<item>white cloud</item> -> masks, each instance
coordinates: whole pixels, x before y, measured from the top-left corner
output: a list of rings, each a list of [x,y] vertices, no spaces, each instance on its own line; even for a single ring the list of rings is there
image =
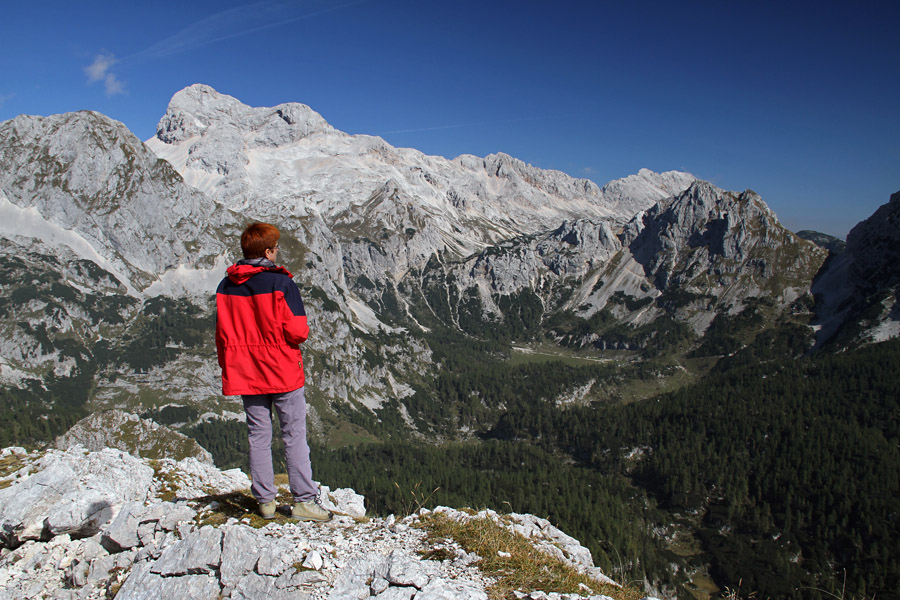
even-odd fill
[[[110,54],[97,54],[93,63],[83,69],[88,78],[88,83],[92,84],[102,80],[104,83],[106,95],[109,96],[125,93],[124,84],[110,69],[118,62],[114,55]]]
[[[84,68],[85,73],[88,77],[90,83],[93,83],[102,80],[106,77],[108,71],[116,62],[114,55],[108,54],[97,54],[93,63],[89,66]]]
[[[124,85],[113,73],[108,73],[104,81],[105,88],[107,96],[111,96],[124,93]]]
[[[9,94],[0,95],[0,108],[2,108],[5,103],[10,100],[16,95],[11,93]]]

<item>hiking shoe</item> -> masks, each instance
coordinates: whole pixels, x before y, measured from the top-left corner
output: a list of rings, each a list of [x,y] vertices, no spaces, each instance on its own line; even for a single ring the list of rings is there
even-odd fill
[[[297,502],[294,505],[292,511],[292,518],[303,521],[330,521],[334,514],[322,508],[317,499],[311,501]]]
[[[259,511],[262,518],[267,519],[271,519],[275,518],[276,514],[277,502],[274,500],[267,503],[259,503]]]

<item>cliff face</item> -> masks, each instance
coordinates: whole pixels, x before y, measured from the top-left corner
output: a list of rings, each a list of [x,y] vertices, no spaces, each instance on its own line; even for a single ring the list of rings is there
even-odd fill
[[[829,342],[848,347],[900,336],[900,232],[900,192],[897,192],[869,218],[855,226],[848,235],[845,251],[834,257],[819,275],[813,287],[818,301],[818,326],[817,343],[821,345]]]
[[[322,487],[321,502],[337,516],[329,523],[302,523],[279,517],[268,523],[255,516],[255,502],[248,496],[249,479],[238,470],[222,471],[193,458],[146,460],[109,448],[92,452],[75,445],[68,449],[29,453],[17,447],[0,452],[0,585],[2,598],[102,598],[115,593],[116,598],[348,598],[487,599],[486,589],[492,582],[473,565],[480,559],[449,539],[431,542],[422,521],[435,517],[454,520],[489,519],[529,539],[536,549],[558,558],[599,585],[612,583],[593,564],[588,550],[544,520],[528,515],[501,516],[491,511],[474,514],[443,508],[424,510],[405,517],[365,518],[364,499],[351,490]],[[439,555],[443,560],[423,560],[422,554]]]
[[[4,294],[0,302],[0,383],[35,408],[65,397],[67,405],[145,411],[140,395],[226,417],[240,412],[240,406],[222,396],[212,348],[212,294],[226,267],[236,256],[240,229],[251,219],[271,220],[282,228],[282,258],[297,276],[315,332],[304,347],[312,364],[320,367],[313,381],[313,420],[334,418],[334,407],[345,402],[364,412],[413,395],[414,373],[433,371],[429,344],[407,308],[416,300],[396,291],[416,284],[416,275],[434,259],[457,261],[510,239],[556,230],[563,221],[592,218],[591,227],[608,229],[629,219],[634,211],[685,189],[694,179],[690,174],[642,172],[600,188],[590,181],[536,168],[504,154],[448,160],[390,146],[378,137],[349,135],[334,129],[308,107],[295,103],[253,108],[199,84],[176,93],[159,124],[157,136],[143,144],[122,125],[98,113],[82,112],[46,117],[21,116],[0,124],[0,272]],[[496,270],[494,279],[502,289],[520,287],[521,273]],[[553,269],[567,259],[553,257]]]
[[[168,163],[160,160],[123,125],[98,113],[84,111],[48,117],[21,116],[0,124],[0,196],[3,196],[4,232],[16,236],[34,235],[56,246],[68,247],[118,275],[119,282],[133,290],[143,290],[160,274],[179,265],[188,267],[211,266],[225,248],[218,236],[211,233],[211,229],[226,224],[230,217],[205,196],[184,185],[180,176]]]
[[[490,247],[469,259],[444,267],[445,278],[454,281],[458,298],[478,297],[487,318],[503,316],[502,298],[524,294],[537,296],[544,315],[569,310],[588,319],[603,309],[614,310],[619,321],[635,325],[648,325],[665,315],[672,315],[702,333],[717,315],[738,313],[750,299],[765,298],[780,312],[808,292],[810,283],[826,258],[826,251],[784,229],[755,192],[729,193],[705,182],[695,181],[684,192],[663,200],[619,226],[607,221],[579,220],[565,223],[551,232],[516,238]]]

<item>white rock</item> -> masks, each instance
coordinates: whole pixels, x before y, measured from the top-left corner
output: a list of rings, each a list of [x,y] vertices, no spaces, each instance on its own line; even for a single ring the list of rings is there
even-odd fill
[[[364,517],[366,513],[364,502],[364,497],[351,489],[337,489],[332,491],[326,486],[321,486],[321,498],[323,507],[333,512],[358,517]]]
[[[302,564],[303,567],[317,571],[321,570],[324,565],[324,561],[322,555],[316,550],[311,550],[307,555]]]
[[[470,584],[463,582],[454,582],[439,578],[433,580],[426,586],[415,596],[416,600],[487,600],[488,596],[484,590]]]

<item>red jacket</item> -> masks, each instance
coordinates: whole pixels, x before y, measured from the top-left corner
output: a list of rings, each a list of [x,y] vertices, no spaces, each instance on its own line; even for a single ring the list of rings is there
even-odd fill
[[[217,295],[216,344],[219,364],[222,370],[223,395],[245,395],[289,392],[304,386],[305,381],[300,344],[307,339],[309,332],[304,306],[297,285],[293,282],[291,274],[283,267],[277,267],[269,261],[242,261],[228,268],[227,275],[218,286]]]

